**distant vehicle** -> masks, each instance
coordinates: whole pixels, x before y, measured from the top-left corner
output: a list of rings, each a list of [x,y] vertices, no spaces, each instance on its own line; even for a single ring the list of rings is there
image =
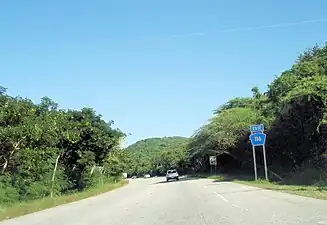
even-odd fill
[[[150,178],[151,177],[150,174],[146,174],[145,173],[144,178]]]
[[[172,170],[168,170],[166,174],[166,179],[168,183],[169,181],[170,180],[179,180],[179,175],[177,171],[178,170],[173,169]]]
[[[134,179],[138,178],[135,176],[130,177],[133,179]]]

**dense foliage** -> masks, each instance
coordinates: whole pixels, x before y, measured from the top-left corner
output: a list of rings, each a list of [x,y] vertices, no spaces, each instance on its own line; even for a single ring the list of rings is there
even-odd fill
[[[142,140],[135,143],[131,145],[125,150],[130,158],[128,173],[131,175],[141,175],[146,173],[150,173],[152,175],[157,175],[164,174],[168,169],[172,168],[177,168],[181,173],[186,168],[189,163],[188,151],[187,146],[188,142],[188,138],[182,137],[165,137],[161,138],[151,138]]]
[[[327,110],[326,106],[327,100],[327,46],[320,48],[316,46],[302,53],[292,68],[284,72],[269,85],[267,93],[261,93],[257,87],[252,88],[253,96],[244,98],[236,98],[229,101],[215,110],[213,116],[208,123],[196,131],[189,146],[189,150],[192,157],[205,161],[212,150],[224,164],[226,157],[219,157],[227,154],[232,161],[237,162],[232,164],[244,169],[252,167],[252,160],[251,145],[248,137],[250,124],[262,123],[266,126],[267,140],[267,154],[269,166],[272,170],[287,173],[297,171],[303,171],[309,167],[321,172],[316,176],[320,177],[326,167],[326,147],[327,129],[326,120]],[[262,151],[258,151],[258,163],[262,163]],[[208,165],[207,161],[201,164]]]
[[[84,189],[93,185],[105,182],[110,178],[119,176],[124,168],[122,152],[119,148],[120,141],[125,136],[120,130],[111,128],[113,121],[106,123],[92,108],[84,108],[80,110],[59,110],[57,104],[47,97],[43,97],[40,104],[35,104],[31,100],[7,95],[5,88],[1,87],[0,94],[0,205],[21,201],[56,195]]]

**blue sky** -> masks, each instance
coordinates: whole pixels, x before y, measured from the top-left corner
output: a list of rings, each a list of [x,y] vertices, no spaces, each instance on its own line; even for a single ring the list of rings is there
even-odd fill
[[[61,108],[81,108],[85,106],[91,106],[107,120],[115,120],[115,126],[132,135],[128,137],[128,144],[147,137],[180,135],[189,136],[212,115],[212,110],[233,97],[251,95],[251,87],[257,84],[263,92],[276,75],[290,67],[300,52],[317,43],[321,45],[327,40],[327,1],[323,0],[300,1],[296,0],[277,0],[273,1],[235,0],[224,1],[214,0],[136,0],[103,0],[83,1],[79,0],[33,1],[2,0],[0,4],[0,85],[8,87],[8,94],[31,98],[37,103],[42,96],[48,96],[60,104]],[[291,25],[287,23],[299,23]],[[247,30],[241,28],[252,28]]]

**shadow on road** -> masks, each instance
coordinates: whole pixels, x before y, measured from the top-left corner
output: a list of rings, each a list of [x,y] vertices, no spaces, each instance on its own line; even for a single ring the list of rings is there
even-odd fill
[[[215,181],[212,182],[230,182],[238,180],[243,181],[253,181],[254,179],[254,177],[249,175],[232,175],[222,174],[216,177],[218,178],[213,180]]]
[[[224,195],[225,194],[234,194],[243,193],[254,192],[258,192],[265,191],[265,189],[261,189],[257,188],[259,189],[255,189],[251,188],[253,189],[243,190],[236,190],[232,191],[218,192],[216,193]]]
[[[196,180],[202,179],[201,177],[189,176],[183,176],[181,177],[180,177],[178,181],[176,180],[174,180],[167,182],[165,177],[161,178],[164,180],[154,183],[153,184],[153,185],[160,184],[167,184],[173,182],[183,182],[187,181]]]
[[[214,175],[202,174],[197,174],[193,175],[188,175],[180,177],[180,178],[178,181],[174,180],[167,182],[165,177],[162,177],[163,180],[152,184],[161,184],[173,182],[183,182],[187,181],[203,179],[209,178],[213,181],[211,182],[229,182],[237,180],[249,181],[253,181],[253,176],[243,175],[237,175],[233,176],[225,174]]]
[[[195,180],[206,179],[210,178],[211,182],[206,185],[219,185],[225,182],[239,181],[243,181],[245,182],[240,184],[249,185],[247,190],[247,188],[240,190],[231,190],[224,192],[218,194],[248,193],[249,192],[259,192],[267,190],[278,191],[284,191],[288,192],[289,191],[302,192],[306,192],[309,190],[303,186],[293,187],[286,184],[281,184],[279,181],[278,185],[264,181],[261,183],[262,181],[254,182],[254,178],[252,175],[244,174],[239,174],[235,175],[225,174],[214,175],[202,174],[197,174],[195,175],[191,175],[183,176],[177,181],[174,180],[167,182],[165,177],[162,177],[162,181],[160,181],[150,184],[155,185],[162,184],[160,185],[168,184],[177,182],[187,182]]]

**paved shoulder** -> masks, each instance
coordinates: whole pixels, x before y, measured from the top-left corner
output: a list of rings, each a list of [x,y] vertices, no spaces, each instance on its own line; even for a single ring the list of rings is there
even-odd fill
[[[88,221],[94,221],[100,219],[104,215],[110,218],[111,214],[117,211],[124,211],[124,207],[127,203],[143,193],[145,187],[147,186],[148,182],[142,182],[140,179],[130,182],[130,184],[118,189],[115,189],[109,192],[79,201],[63,205],[30,214],[20,217],[0,222],[0,225],[64,225],[74,225],[93,224]],[[104,223],[95,223],[98,224],[111,224],[104,221]]]

